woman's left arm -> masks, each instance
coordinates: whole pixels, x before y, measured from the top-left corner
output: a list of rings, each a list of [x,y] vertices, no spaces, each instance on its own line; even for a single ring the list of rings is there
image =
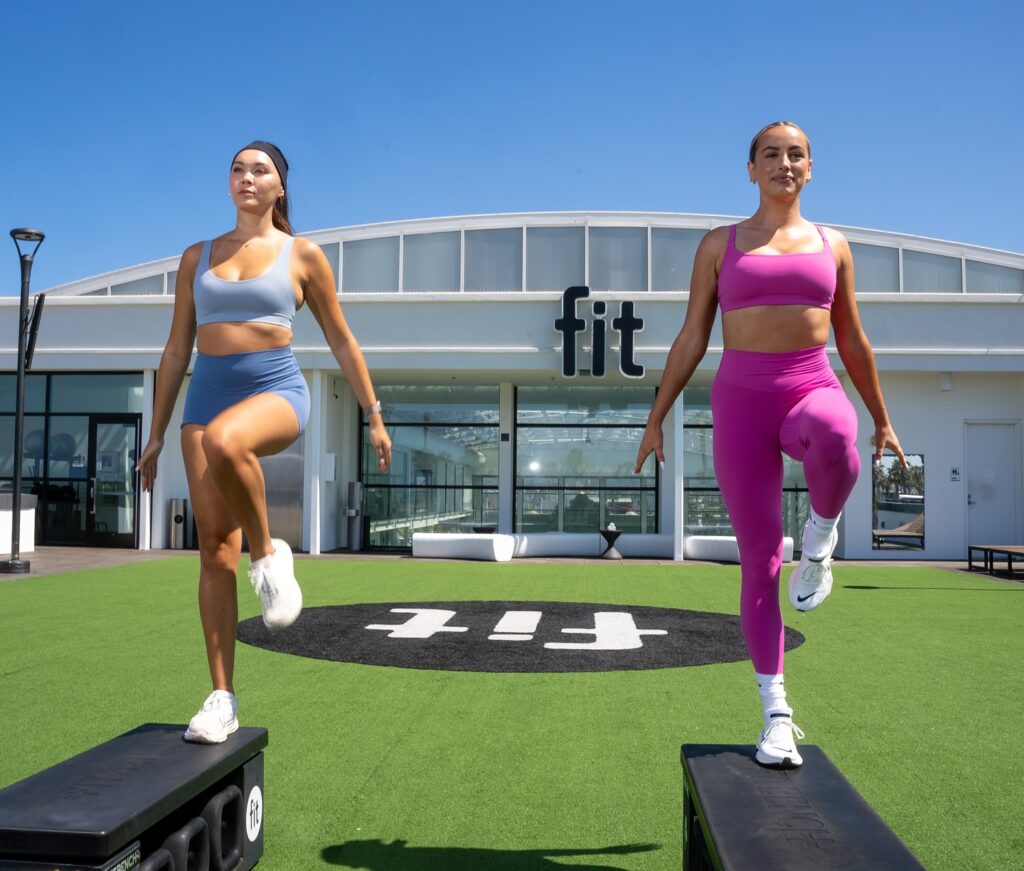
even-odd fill
[[[320,326],[329,347],[364,412],[378,402],[362,352],[343,315],[337,298],[332,270],[323,252],[315,243],[303,238],[297,238],[294,243],[302,269],[301,280],[305,301]],[[367,413],[370,442],[378,458],[379,472],[385,472],[391,462],[391,441],[384,425],[382,413],[378,410]]]
[[[888,415],[878,377],[873,351],[861,324],[855,300],[854,267],[851,249],[845,237],[837,231],[828,229],[829,240],[837,261],[837,286],[831,312],[831,321],[839,354],[854,386],[864,402],[874,422],[875,427],[874,444],[876,461],[881,459],[885,448],[890,448],[899,458],[903,466],[907,466],[905,457]]]

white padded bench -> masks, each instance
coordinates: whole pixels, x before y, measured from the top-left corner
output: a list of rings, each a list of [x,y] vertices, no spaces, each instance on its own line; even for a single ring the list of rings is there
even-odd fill
[[[438,558],[479,560],[504,562],[512,559],[515,546],[514,536],[499,534],[458,533],[414,533],[412,555],[418,558]]]
[[[684,558],[706,561],[739,563],[739,554],[736,538],[732,536],[689,535],[684,538]],[[791,537],[783,537],[783,561],[788,562],[793,559],[794,541]]]
[[[547,532],[516,534],[414,533],[412,556],[420,558],[470,559],[492,561],[507,561],[513,558],[544,557],[571,557],[596,558],[604,552],[606,545],[599,533],[574,533]],[[652,535],[624,534],[616,541],[616,547],[625,557],[664,558],[671,559],[673,555],[672,535]]]

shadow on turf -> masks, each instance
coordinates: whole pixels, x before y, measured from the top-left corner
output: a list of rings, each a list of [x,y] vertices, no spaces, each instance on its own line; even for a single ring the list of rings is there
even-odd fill
[[[565,865],[552,861],[550,857],[621,855],[659,850],[661,846],[657,844],[614,845],[601,848],[512,850],[464,847],[410,847],[406,841],[396,840],[386,844],[378,839],[368,840],[354,840],[324,848],[321,857],[328,863],[344,867],[374,871],[479,871],[563,871],[568,867],[578,871],[625,871],[617,866],[605,865]]]
[[[843,585],[843,589],[858,590],[888,590],[911,591],[919,590],[960,592],[964,591],[975,592],[1004,591],[1023,591],[1024,587],[964,588],[941,587],[897,586],[855,585]]]

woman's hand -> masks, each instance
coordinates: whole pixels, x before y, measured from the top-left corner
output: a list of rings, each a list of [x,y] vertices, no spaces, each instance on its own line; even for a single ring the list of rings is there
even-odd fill
[[[391,440],[383,423],[381,416],[377,413],[375,421],[370,423],[369,430],[370,443],[378,459],[378,473],[383,474],[389,468],[392,457],[392,449]]]
[[[157,461],[164,445],[163,439],[157,438],[151,438],[143,451],[135,470],[141,472],[141,487],[143,491],[151,491],[157,476]]]
[[[876,426],[874,441],[875,450],[874,457],[874,462],[878,462],[882,459],[885,449],[888,448],[896,454],[904,469],[908,468],[908,464],[902,448],[891,424],[887,424]]]
[[[637,455],[637,459],[633,474],[640,474],[647,457],[653,452],[659,465],[663,468],[664,462],[663,439],[662,426],[649,423],[645,429]]]

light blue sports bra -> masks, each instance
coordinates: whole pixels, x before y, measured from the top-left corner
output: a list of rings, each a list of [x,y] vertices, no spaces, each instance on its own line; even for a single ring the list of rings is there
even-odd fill
[[[193,286],[193,295],[197,326],[211,323],[230,322],[256,322],[273,324],[290,328],[295,314],[295,301],[289,269],[290,256],[295,237],[289,237],[284,243],[276,260],[265,273],[250,279],[228,280],[217,277],[210,268],[211,241],[205,241],[199,261]]]

